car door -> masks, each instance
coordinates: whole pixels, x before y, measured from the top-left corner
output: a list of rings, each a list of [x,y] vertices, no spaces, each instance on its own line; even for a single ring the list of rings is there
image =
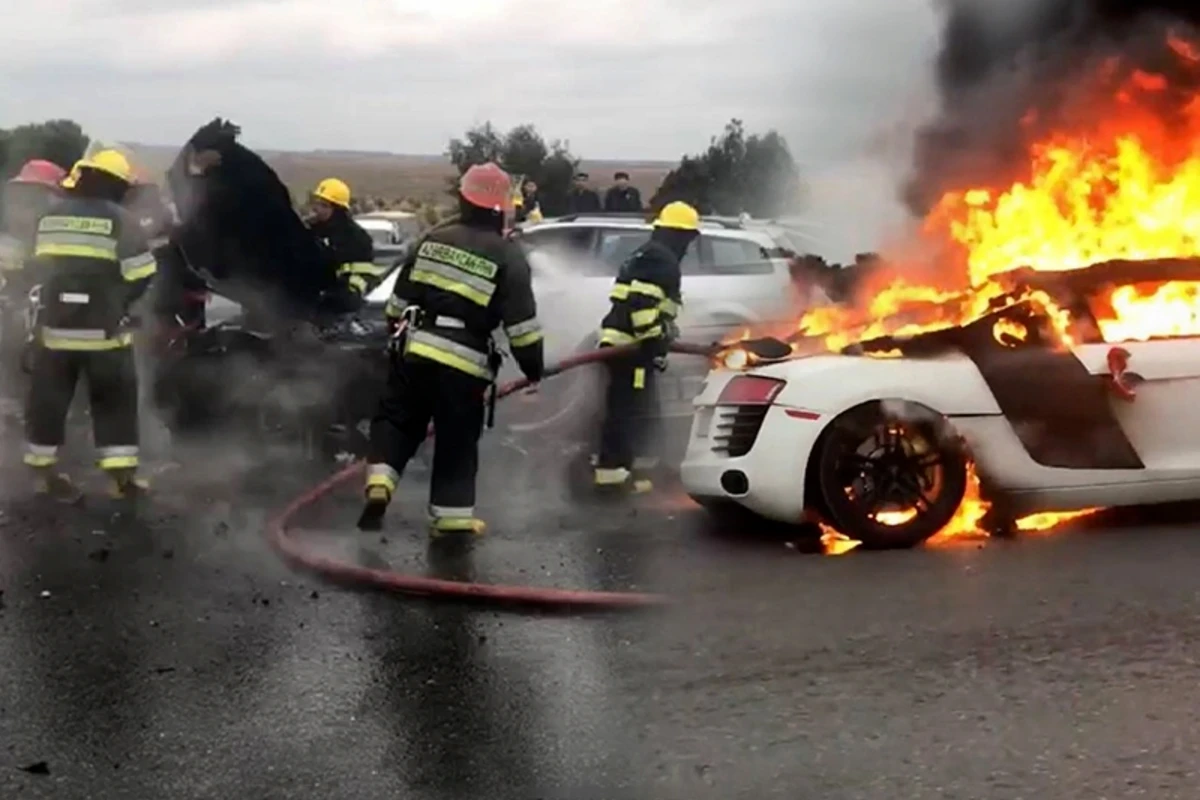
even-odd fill
[[[1117,343],[1086,343],[1072,349],[1091,374],[1110,378],[1122,374],[1132,389],[1132,398],[1124,399],[1114,390],[1111,401],[1113,413],[1129,441],[1146,467],[1148,480],[1171,482],[1179,481],[1194,488],[1184,490],[1183,498],[1170,496],[1186,486],[1163,484],[1159,489],[1169,496],[1156,499],[1182,499],[1192,496],[1200,479],[1200,338],[1181,337]]]
[[[721,334],[731,326],[775,318],[789,307],[786,280],[782,279],[766,250],[753,241],[745,238],[705,232],[700,242],[701,262],[698,275],[693,279],[694,294],[704,299],[705,309],[704,324]]]

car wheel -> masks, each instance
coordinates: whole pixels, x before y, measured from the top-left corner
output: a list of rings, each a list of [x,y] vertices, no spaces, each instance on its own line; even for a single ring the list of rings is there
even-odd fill
[[[835,420],[827,431],[818,458],[819,489],[832,525],[840,532],[861,542],[865,549],[893,549],[914,547],[935,534],[953,518],[966,492],[967,454],[942,417],[926,408],[910,404],[872,403],[855,408]]]

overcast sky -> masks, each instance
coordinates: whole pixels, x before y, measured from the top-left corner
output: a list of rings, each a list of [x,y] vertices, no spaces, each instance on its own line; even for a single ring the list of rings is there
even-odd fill
[[[672,158],[702,148],[730,116],[742,117],[752,131],[775,126],[788,137],[799,161],[819,162],[856,157],[870,138],[913,111],[926,80],[936,31],[929,0],[398,0],[7,0],[0,30],[0,126],[58,116],[77,119],[96,137],[175,145],[216,114],[241,124],[247,145],[262,147],[384,150],[407,153],[437,153],[469,124],[489,119],[505,126],[531,120],[549,137],[564,137],[585,158]]]

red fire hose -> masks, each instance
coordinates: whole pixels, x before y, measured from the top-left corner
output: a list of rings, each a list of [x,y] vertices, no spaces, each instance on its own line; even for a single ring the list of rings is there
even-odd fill
[[[340,471],[295,499],[267,524],[266,532],[270,545],[292,567],[314,573],[332,581],[360,588],[381,590],[408,595],[449,598],[507,605],[551,609],[628,609],[662,605],[668,601],[664,596],[644,593],[591,591],[526,586],[483,584],[423,577],[364,567],[314,554],[287,534],[295,517],[340,487],[361,476],[364,464],[359,462]],[[630,353],[636,346],[600,349],[572,357],[546,370],[546,378],[578,367]],[[671,351],[693,355],[710,355],[711,347],[676,342]],[[519,379],[499,387],[497,398],[505,397],[528,387],[531,381]]]

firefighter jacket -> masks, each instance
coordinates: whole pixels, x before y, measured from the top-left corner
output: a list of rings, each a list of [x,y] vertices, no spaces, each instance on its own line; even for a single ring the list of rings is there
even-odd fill
[[[137,220],[116,204],[105,200],[73,196],[54,206],[39,220],[34,245],[35,266],[42,274],[40,339],[44,347],[54,350],[93,351],[120,349],[132,345],[132,332],[124,328],[129,306],[141,295],[156,272],[157,265],[144,232]]]
[[[418,320],[406,335],[405,354],[428,359],[489,381],[493,380],[498,365],[492,342],[492,331],[503,325],[513,354],[523,372],[530,380],[539,381],[544,370],[543,337],[531,284],[530,267],[518,245],[487,229],[458,223],[431,232],[419,244],[403,266],[385,312],[391,320],[399,320],[408,308],[418,308]]]
[[[353,221],[348,214],[336,213],[325,222],[312,222],[310,227],[334,268],[340,283],[347,288],[357,297],[361,297],[386,274],[387,268],[374,264],[374,244],[369,233]]]
[[[600,346],[619,346],[642,342],[650,344],[654,348],[665,347],[667,333],[681,309],[681,277],[680,260],[670,248],[660,242],[652,240],[637,249],[621,267],[616,281],[610,293],[611,307],[602,324]]]

